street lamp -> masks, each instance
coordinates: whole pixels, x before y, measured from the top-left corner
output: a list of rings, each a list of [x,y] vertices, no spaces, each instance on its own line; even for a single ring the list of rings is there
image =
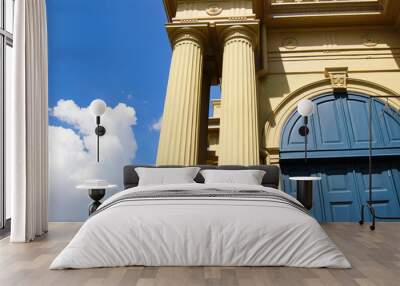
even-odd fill
[[[99,99],[94,99],[91,103],[89,108],[94,116],[96,117],[96,122],[97,126],[95,129],[95,133],[97,136],[97,162],[99,162],[99,137],[104,135],[106,133],[106,129],[102,126],[100,124],[100,118],[106,111],[106,104],[103,100]]]
[[[304,120],[304,124],[299,130],[300,135],[304,136],[305,148],[305,163],[307,163],[307,136],[309,132],[309,130],[307,126],[308,124],[308,117],[313,113],[315,109],[315,105],[311,100],[307,99],[302,99],[298,104],[297,110],[300,115],[303,116]]]

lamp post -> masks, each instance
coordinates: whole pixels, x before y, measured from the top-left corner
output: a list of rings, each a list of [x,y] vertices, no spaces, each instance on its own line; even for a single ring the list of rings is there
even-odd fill
[[[313,113],[315,109],[315,105],[314,104],[311,100],[307,99],[302,99],[298,104],[298,105],[297,109],[300,115],[303,116],[304,120],[304,124],[299,130],[300,135],[304,136],[305,148],[305,163],[307,163],[307,136],[309,132],[309,130],[307,126],[308,124],[308,117]]]
[[[104,135],[106,133],[106,129],[102,126],[100,124],[100,117],[105,113],[106,109],[106,104],[103,100],[99,99],[96,99],[91,102],[90,107],[89,107],[92,113],[96,118],[96,123],[97,127],[95,129],[95,133],[97,136],[97,162],[99,162],[99,137]]]

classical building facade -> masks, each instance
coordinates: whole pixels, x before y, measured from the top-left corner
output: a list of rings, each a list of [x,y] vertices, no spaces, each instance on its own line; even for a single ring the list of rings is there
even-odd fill
[[[365,160],[368,148],[367,122],[369,98],[373,95],[373,127],[376,167],[377,206],[387,213],[399,213],[400,177],[399,173],[400,137],[400,101],[396,97],[385,99],[378,97],[385,95],[400,96],[400,0],[229,0],[164,0],[168,21],[166,27],[173,50],[157,159],[157,164],[191,165],[208,163],[250,165],[264,163],[281,165],[283,176],[282,188],[291,194],[293,187],[287,179],[292,174],[318,174],[323,177],[316,199],[314,215],[322,220],[356,220],[358,207],[365,199]],[[297,131],[303,122],[296,110],[298,102],[305,98],[311,99],[317,107],[310,119],[308,150],[311,161],[306,168],[303,159],[304,139]],[[221,85],[221,99],[209,102],[210,85]],[[209,117],[210,103],[213,111]]]

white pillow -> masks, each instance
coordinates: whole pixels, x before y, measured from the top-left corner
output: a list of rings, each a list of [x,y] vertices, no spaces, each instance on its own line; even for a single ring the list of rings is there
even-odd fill
[[[257,185],[261,185],[264,176],[266,172],[261,170],[218,170],[211,169],[207,170],[203,170],[200,172],[204,178],[206,184],[215,183],[229,183],[240,184]]]
[[[194,179],[201,168],[195,167],[166,168],[137,167],[135,170],[139,177],[138,186],[155,185],[175,184],[194,183]]]

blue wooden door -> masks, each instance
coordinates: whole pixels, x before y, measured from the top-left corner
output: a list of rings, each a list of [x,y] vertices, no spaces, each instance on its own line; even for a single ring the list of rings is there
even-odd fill
[[[340,119],[343,113],[343,106],[339,96],[324,96],[314,100],[315,108],[315,115],[312,120],[314,124],[312,126],[315,131],[315,137],[316,145],[314,150],[344,150],[349,148],[349,143],[347,138],[345,121]],[[337,120],[332,120],[334,118]]]
[[[325,221],[346,221],[359,220],[360,214],[360,199],[358,195],[354,190],[356,189],[357,185],[356,175],[351,164],[333,164],[335,165],[322,167],[320,174],[321,176],[321,186],[322,190],[325,190],[323,197],[325,204]]]
[[[314,200],[312,213],[319,221],[357,221],[360,217],[360,206],[368,200],[368,132],[368,112],[369,98],[363,95],[342,93],[343,94],[326,94],[313,99],[316,109],[309,121],[309,141],[308,146],[310,159],[306,165],[304,161],[304,139],[298,131],[302,124],[302,117],[296,111],[291,115],[282,131],[280,154],[284,191],[296,196],[296,186],[289,180],[289,176],[306,175],[319,175],[323,179],[315,184]],[[372,201],[379,216],[400,216],[400,114],[378,99],[373,99],[372,104],[372,116],[373,168]]]
[[[394,169],[390,163],[390,161],[386,162],[380,160],[373,165],[372,180],[372,202],[378,215],[391,216],[400,216],[400,207],[398,193],[396,189],[395,180],[393,179],[394,173],[399,170]],[[369,200],[368,183],[368,167],[366,166],[358,166],[357,176],[358,174],[358,186],[362,201],[365,203]]]

